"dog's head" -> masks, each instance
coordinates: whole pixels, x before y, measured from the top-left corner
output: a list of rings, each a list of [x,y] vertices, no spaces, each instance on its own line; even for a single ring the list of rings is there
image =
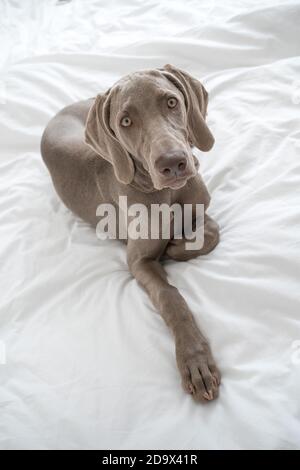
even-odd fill
[[[188,74],[170,65],[166,65],[163,69],[150,70],[133,73],[123,78],[104,94],[97,96],[89,112],[86,124],[85,135],[86,142],[94,150],[113,165],[116,177],[121,183],[128,184],[132,182],[137,168],[141,166],[149,173],[154,189],[162,189],[167,187],[177,189],[184,186],[188,179],[196,174],[197,170],[191,147],[195,146],[204,151],[209,151],[214,143],[214,139],[205,122],[208,95],[202,84]]]

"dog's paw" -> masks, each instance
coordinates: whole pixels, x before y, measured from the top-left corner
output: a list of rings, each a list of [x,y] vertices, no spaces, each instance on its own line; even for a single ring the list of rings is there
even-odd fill
[[[178,367],[181,374],[183,388],[187,393],[191,394],[196,401],[203,402],[211,401],[218,397],[219,387],[221,379],[220,373],[215,363],[208,345],[201,339],[196,341],[188,336],[176,340],[176,355]]]

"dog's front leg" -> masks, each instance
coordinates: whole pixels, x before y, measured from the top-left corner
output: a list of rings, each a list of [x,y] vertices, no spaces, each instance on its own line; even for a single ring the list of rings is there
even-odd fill
[[[194,318],[184,299],[175,287],[168,283],[166,274],[159,260],[166,247],[168,240],[128,240],[127,255],[129,269],[140,285],[145,289],[153,303],[173,333],[175,338],[177,364],[180,372],[184,389],[198,401],[212,400],[217,397],[220,380],[220,375],[212,356],[208,342],[197,326]]]

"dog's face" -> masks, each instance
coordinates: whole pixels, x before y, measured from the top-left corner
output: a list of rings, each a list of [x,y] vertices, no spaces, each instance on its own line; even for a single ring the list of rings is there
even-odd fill
[[[110,126],[121,144],[132,156],[141,162],[144,167],[150,174],[155,189],[161,189],[165,187],[177,188],[183,186],[188,178],[197,174],[190,144],[188,140],[187,121],[187,113],[183,95],[174,84],[158,71],[136,73],[118,83],[112,92],[111,103]]]
[[[197,172],[192,151],[192,144],[203,150],[209,150],[213,144],[213,138],[205,122],[205,118],[207,102],[207,94],[201,84],[183,72],[168,65],[164,69],[138,72],[125,77],[119,81],[104,95],[99,95],[91,109],[86,123],[86,141],[94,150],[113,164],[116,176],[121,182],[129,184],[133,179],[136,168],[134,162],[138,161],[150,175],[154,188],[159,190],[167,187],[177,189],[184,186],[190,177],[194,176]]]

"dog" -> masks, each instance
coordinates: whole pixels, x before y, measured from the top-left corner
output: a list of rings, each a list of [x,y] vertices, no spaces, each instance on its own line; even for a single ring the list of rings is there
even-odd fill
[[[215,363],[208,341],[199,328],[186,302],[177,289],[169,283],[161,261],[165,257],[179,261],[183,261],[208,253],[215,248],[219,240],[218,224],[206,213],[211,198],[198,171],[198,162],[193,153],[193,146],[206,153],[214,145],[214,138],[205,121],[208,101],[208,94],[201,82],[182,70],[168,64],[162,68],[135,72],[124,77],[114,84],[109,90],[95,98],[73,104],[63,109],[50,121],[43,134],[41,142],[41,154],[52,178],[55,189],[63,202],[70,210],[95,227],[97,223],[96,209],[100,203],[110,203],[117,206],[120,195],[127,197],[129,204],[140,203],[147,207],[157,204],[203,204],[205,209],[204,224],[204,243],[200,249],[185,250],[185,238],[133,239],[129,237],[126,245],[128,266],[131,273],[148,294],[152,302],[174,335],[176,358],[183,387],[196,401],[207,402],[217,398],[220,384],[220,373]]]

